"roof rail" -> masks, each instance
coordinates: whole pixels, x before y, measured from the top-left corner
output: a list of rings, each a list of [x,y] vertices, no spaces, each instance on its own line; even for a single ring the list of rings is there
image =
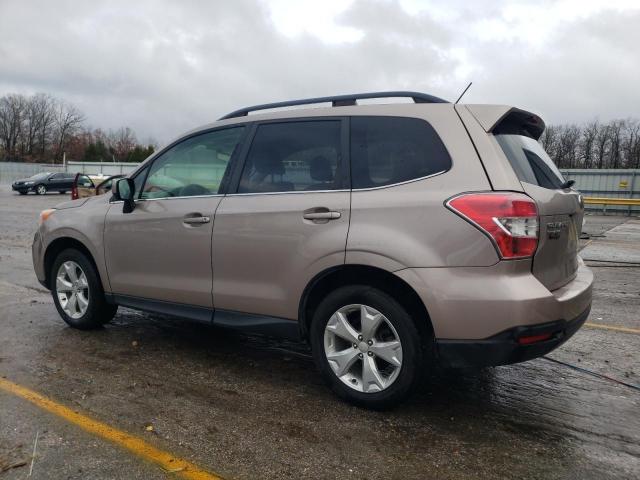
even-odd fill
[[[383,92],[375,92],[332,96],[311,98],[257,105],[240,109],[232,112],[220,118],[219,120],[227,119],[245,116],[250,112],[261,110],[293,106],[302,105],[331,102],[333,107],[340,106],[352,106],[357,104],[356,101],[362,99],[385,98],[412,98],[415,103],[450,103],[445,100],[425,93],[406,91],[385,91]]]

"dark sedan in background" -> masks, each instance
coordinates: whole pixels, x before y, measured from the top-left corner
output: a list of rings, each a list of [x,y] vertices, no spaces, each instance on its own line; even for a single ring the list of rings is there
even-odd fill
[[[39,195],[43,195],[50,191],[64,193],[71,191],[75,177],[75,173],[60,173],[43,172],[34,175],[28,178],[15,181],[12,185],[12,190],[19,192],[22,195],[32,191]]]

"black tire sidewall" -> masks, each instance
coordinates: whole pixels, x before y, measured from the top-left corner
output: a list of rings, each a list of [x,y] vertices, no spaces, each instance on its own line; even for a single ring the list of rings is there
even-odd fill
[[[341,287],[330,294],[320,303],[314,313],[310,330],[310,339],[314,360],[323,377],[332,390],[340,397],[358,406],[376,409],[387,409],[399,403],[407,397],[413,389],[418,379],[423,360],[420,335],[413,320],[409,314],[394,298],[383,292],[372,287],[356,286]],[[384,314],[396,330],[402,344],[403,358],[401,370],[397,379],[382,392],[370,393],[359,392],[347,386],[335,375],[328,362],[324,350],[324,330],[331,316],[340,308],[350,304],[363,304],[374,308]]]
[[[100,327],[113,316],[114,310],[110,316],[107,310],[114,309],[111,305],[106,304],[102,287],[97,273],[94,266],[84,253],[74,249],[66,249],[59,254],[53,263],[50,277],[51,279],[51,291],[57,311],[65,322],[72,327],[79,329],[91,329]],[[83,316],[75,319],[67,315],[61,307],[56,290],[56,276],[61,265],[67,261],[72,261],[78,264],[86,276],[89,287],[89,304],[87,310]]]

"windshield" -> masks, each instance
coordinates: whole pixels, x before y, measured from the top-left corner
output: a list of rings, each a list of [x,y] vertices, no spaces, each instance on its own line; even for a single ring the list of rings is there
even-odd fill
[[[37,180],[46,178],[49,174],[50,173],[44,172],[46,173],[39,173],[29,177],[29,180]]]
[[[512,166],[519,180],[546,188],[553,189],[557,189],[561,188],[565,181],[561,173],[541,145],[535,140],[529,137],[521,135],[499,134],[495,137]]]

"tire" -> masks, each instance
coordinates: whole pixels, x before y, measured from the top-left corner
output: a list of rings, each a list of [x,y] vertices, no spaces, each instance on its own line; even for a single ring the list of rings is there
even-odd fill
[[[59,194],[65,194],[68,192],[64,191],[59,191]]]
[[[21,195],[25,195],[28,193],[25,191],[19,191],[19,194]]]
[[[35,190],[36,194],[40,195],[44,195],[47,193],[47,189],[45,185],[44,184],[40,184],[36,186],[34,190]]]
[[[423,341],[411,316],[401,304],[386,293],[368,286],[354,285],[339,288],[327,296],[317,307],[311,322],[310,339],[314,360],[324,379],[331,389],[341,398],[358,406],[379,410],[393,407],[407,398],[422,376],[421,372],[424,366],[425,351],[422,347]],[[379,318],[378,313],[383,316],[375,335],[367,342],[369,336],[359,323],[362,316],[360,305],[365,305],[366,318]],[[354,330],[342,329],[336,315],[340,310]],[[400,349],[382,349],[382,341],[389,345],[396,340],[400,342]],[[346,338],[352,338],[351,333],[363,334],[350,344]],[[353,362],[345,374],[343,367]],[[329,361],[328,355],[340,360]],[[356,360],[351,353],[352,348],[358,358]],[[383,357],[393,360],[388,363]],[[379,375],[371,375],[372,370]],[[340,330],[340,335],[333,333]],[[365,367],[370,371],[365,374]],[[392,364],[399,362],[400,366]]]
[[[85,254],[75,249],[66,249],[59,254],[54,261],[50,274],[52,294],[56,308],[64,321],[73,328],[86,330],[98,328],[111,320],[117,311],[117,306],[107,303],[97,271],[92,263]],[[71,300],[71,296],[75,296],[75,300]]]

